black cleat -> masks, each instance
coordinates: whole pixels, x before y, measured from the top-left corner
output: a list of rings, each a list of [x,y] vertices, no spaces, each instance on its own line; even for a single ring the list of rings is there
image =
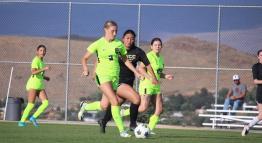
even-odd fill
[[[106,126],[102,119],[98,120],[98,123],[100,127],[100,132],[104,134],[106,131],[105,130]]]

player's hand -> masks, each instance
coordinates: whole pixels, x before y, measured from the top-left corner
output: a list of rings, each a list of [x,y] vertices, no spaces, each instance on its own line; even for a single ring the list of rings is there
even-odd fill
[[[165,79],[171,80],[175,77],[174,76],[170,74],[166,74],[165,77]]]
[[[89,71],[88,70],[84,70],[82,74],[82,76],[88,76],[89,75]]]
[[[43,68],[44,71],[49,70],[52,68],[49,66],[47,66]]]
[[[50,81],[50,78],[45,76],[44,78],[46,81]]]
[[[142,74],[138,73],[136,73],[136,77],[140,79],[140,80],[144,80],[145,78]]]
[[[153,78],[152,79],[152,84],[156,85],[160,83],[159,82],[157,79]]]

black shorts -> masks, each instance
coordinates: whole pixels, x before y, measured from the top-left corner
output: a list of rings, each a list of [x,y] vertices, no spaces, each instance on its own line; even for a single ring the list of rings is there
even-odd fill
[[[262,104],[262,87],[260,86],[257,87],[256,97],[256,101],[260,104]]]
[[[134,81],[134,79],[132,78],[120,78],[119,83],[120,84],[124,83],[129,85],[129,86],[133,87]]]

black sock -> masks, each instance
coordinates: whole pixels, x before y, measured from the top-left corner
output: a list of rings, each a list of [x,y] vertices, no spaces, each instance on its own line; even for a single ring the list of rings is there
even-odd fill
[[[108,121],[110,121],[112,119],[111,106],[109,106],[106,110],[105,114],[103,119],[102,119],[104,124],[106,125]]]
[[[138,115],[138,111],[139,105],[135,104],[132,104],[131,102],[130,111],[130,126],[136,126],[137,117]]]

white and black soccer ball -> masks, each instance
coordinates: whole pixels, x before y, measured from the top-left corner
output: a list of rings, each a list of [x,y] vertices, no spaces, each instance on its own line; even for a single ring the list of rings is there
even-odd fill
[[[147,138],[149,135],[150,130],[148,126],[145,124],[137,124],[139,125],[135,128],[134,133],[136,138]]]

